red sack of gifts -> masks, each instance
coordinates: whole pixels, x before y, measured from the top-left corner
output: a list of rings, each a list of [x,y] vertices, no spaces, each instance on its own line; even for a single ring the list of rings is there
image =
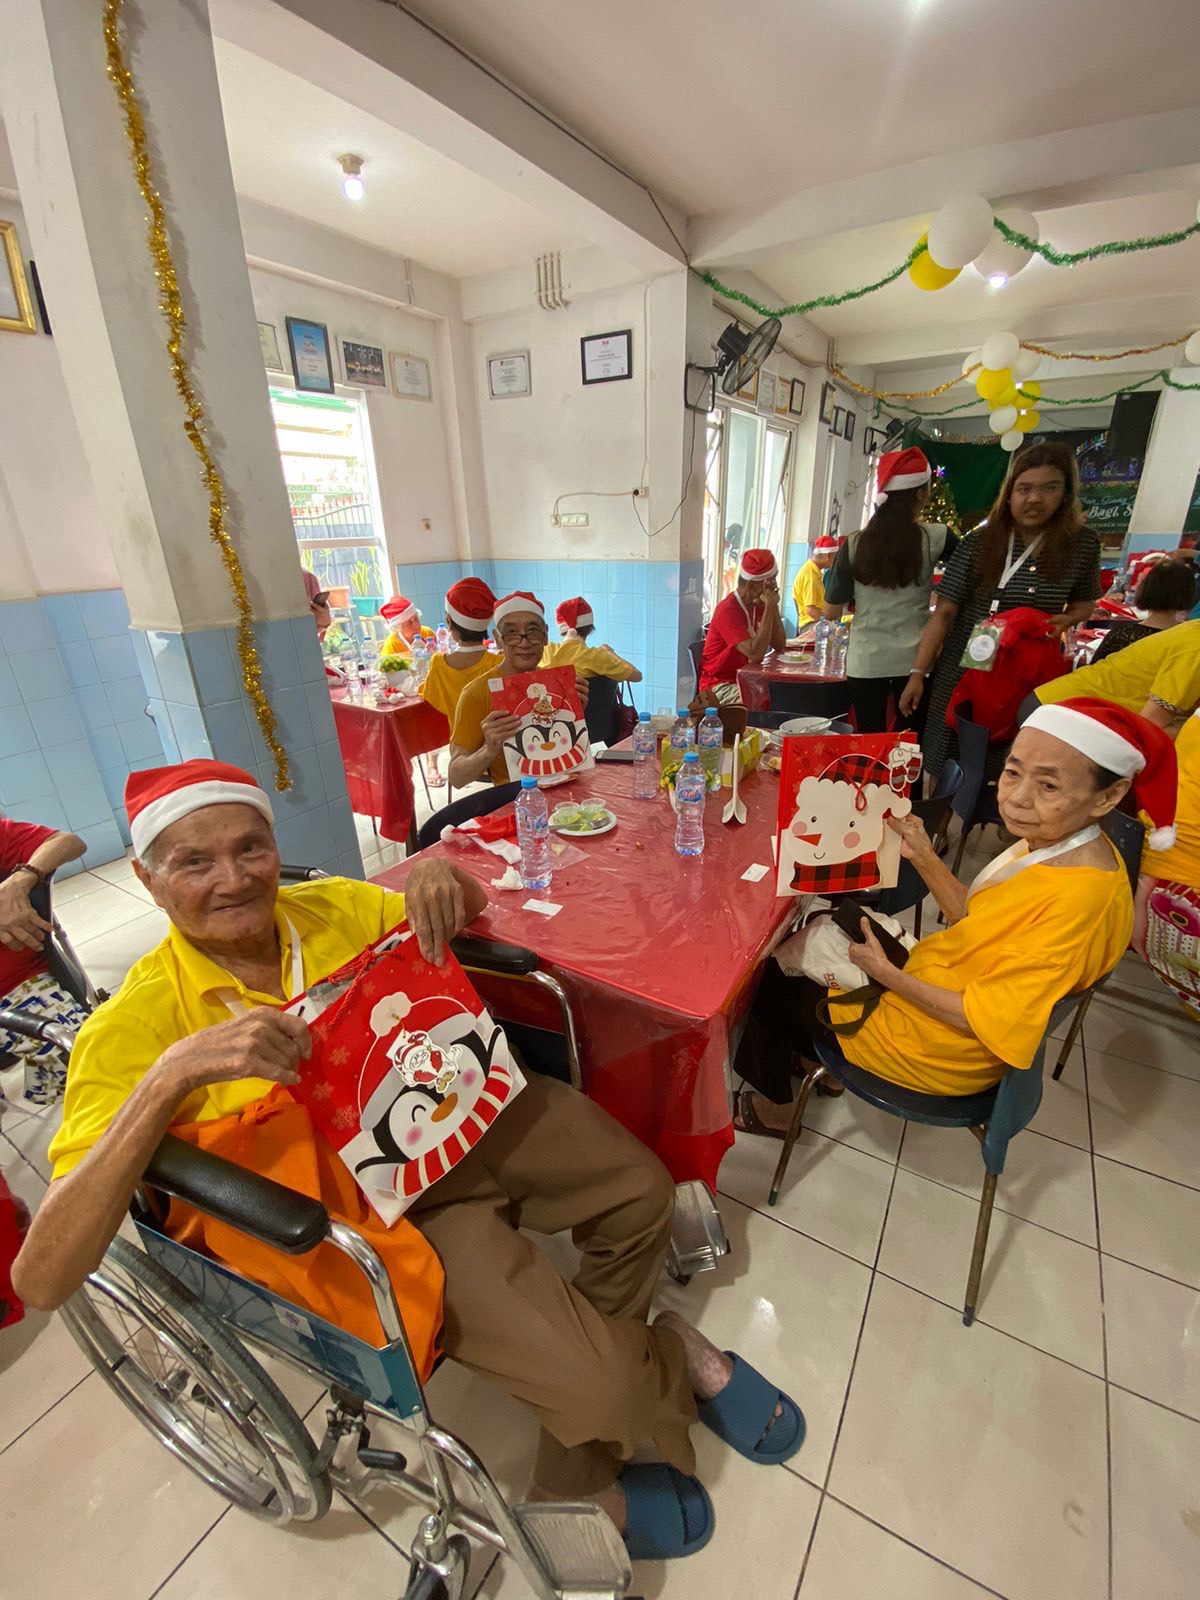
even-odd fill
[[[1018,710],[1028,695],[1041,685],[1062,676],[1068,669],[1060,634],[1052,626],[1052,617],[1031,607],[997,613],[990,621],[1000,629],[1000,637],[990,670],[965,669],[953,691],[946,712],[946,726],[955,727],[955,710],[962,701],[970,701],[972,708],[971,721],[988,728],[990,743],[1007,743],[1016,735]]]
[[[887,817],[905,817],[911,809],[910,788],[920,777],[923,764],[919,747],[906,733],[867,735],[794,735],[784,739],[776,842],[777,894],[808,893],[832,894],[893,887],[898,879],[900,837],[886,825]]]
[[[489,680],[493,709],[519,716],[522,725],[503,746],[510,779],[537,776],[540,788],[567,781],[594,765],[582,704],[577,691],[575,670],[571,666],[542,669]]]
[[[441,967],[426,962],[408,925],[404,924],[287,1007],[308,1022],[314,1050],[291,1094],[307,1108],[316,1127],[335,1148],[374,1211],[387,1226],[393,1224],[415,1200],[463,1159],[525,1084],[502,1033],[449,951]]]

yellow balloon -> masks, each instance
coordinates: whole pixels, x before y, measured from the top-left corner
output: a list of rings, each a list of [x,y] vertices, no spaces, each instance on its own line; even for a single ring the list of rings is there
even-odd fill
[[[1040,414],[1035,410],[1019,411],[1016,426],[1017,430],[1025,435],[1037,429],[1040,424]]]
[[[1027,381],[1018,385],[1018,393],[1021,398],[1030,401],[1035,401],[1041,397],[1042,391],[1040,383],[1033,381]]]
[[[1020,396],[1018,389],[1011,385],[1002,391],[999,396],[994,397],[993,404],[997,407],[1009,405],[1019,406]]]
[[[926,250],[917,257],[909,268],[909,276],[914,285],[925,291],[934,291],[945,287],[960,275],[961,268],[943,268],[935,262]],[[927,234],[921,236],[919,243],[927,245]]]
[[[1013,387],[1011,370],[1007,368],[996,370],[984,368],[980,371],[976,378],[976,389],[981,398],[998,405],[1009,402],[1001,401],[999,397]]]

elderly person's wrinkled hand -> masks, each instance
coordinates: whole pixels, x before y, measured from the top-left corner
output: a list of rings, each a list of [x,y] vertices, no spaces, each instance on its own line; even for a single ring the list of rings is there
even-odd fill
[[[416,863],[404,886],[406,917],[415,934],[422,956],[435,965],[442,965],[447,944],[464,928],[469,918],[462,883],[450,864],[441,860],[433,859]]]
[[[864,937],[864,943],[850,943],[849,957],[864,973],[869,980],[886,985],[888,977],[897,971],[872,931],[871,919],[865,915],[861,920],[861,926]]]
[[[42,949],[46,934],[51,931],[51,924],[42,918],[30,903],[28,889],[29,875],[12,876],[0,883],[0,944],[11,951],[38,951]]]
[[[586,710],[590,691],[589,686],[589,680],[581,674],[576,673],[576,689],[582,709]]]
[[[889,828],[900,836],[900,856],[915,862],[935,856],[932,845],[922,819],[910,813],[902,818],[890,817],[886,820]]]
[[[214,1083],[261,1077],[288,1087],[300,1081],[300,1062],[311,1054],[311,1042],[307,1023],[293,1014],[262,1005],[239,1016],[199,1031],[169,1047],[158,1059],[154,1071],[174,1074],[184,1095]]]
[[[510,713],[497,710],[492,710],[484,717],[481,724],[485,745],[489,754],[493,758],[500,754],[505,742],[516,734],[520,727],[520,718]]]

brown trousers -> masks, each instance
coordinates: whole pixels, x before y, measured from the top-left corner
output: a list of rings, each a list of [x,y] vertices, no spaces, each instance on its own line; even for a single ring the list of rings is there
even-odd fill
[[[647,1327],[646,1320],[665,1257],[674,1206],[674,1185],[658,1158],[602,1110],[558,1081],[530,1074],[526,1087],[467,1157],[405,1214],[437,1251],[446,1273],[443,1347],[449,1356],[490,1379],[531,1408],[543,1427],[533,1476],[537,1489],[565,1497],[589,1496],[610,1485],[639,1444],[650,1440],[660,1457],[686,1473],[695,1470],[688,1430],[697,1417],[681,1339],[669,1330]],[[517,1230],[549,1235],[568,1229],[582,1254],[581,1270],[569,1285],[540,1248]]]

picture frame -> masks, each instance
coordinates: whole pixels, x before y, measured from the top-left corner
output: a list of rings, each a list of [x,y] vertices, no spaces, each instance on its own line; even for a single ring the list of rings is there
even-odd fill
[[[759,375],[758,393],[756,400],[757,409],[763,414],[772,414],[775,409],[777,388],[780,381],[775,374],[767,371],[762,371]]]
[[[847,441],[852,442],[855,435],[856,417],[856,413],[852,410],[847,409],[844,414],[843,435]]]
[[[803,380],[793,379],[790,387],[789,414],[793,416],[802,416],[806,390],[806,385]]]
[[[829,430],[836,436],[840,437],[844,436],[846,412],[843,407],[835,405]]]
[[[430,362],[424,358],[401,352],[394,352],[390,355],[393,392],[397,397],[432,402],[432,386]]]
[[[774,409],[774,415],[781,417],[791,416],[791,394],[792,380],[777,376]]]
[[[266,370],[283,373],[288,370],[281,356],[276,325],[271,322],[258,321],[257,325],[259,334],[261,355]]]
[[[347,384],[362,388],[387,389],[388,384],[387,366],[383,347],[362,341],[341,337],[339,341],[344,379]]]
[[[3,264],[0,268],[0,330],[21,333],[36,334],[38,330],[33,303],[25,273],[15,224],[4,220],[0,225],[0,240],[3,246]]]
[[[293,375],[297,390],[303,392],[333,394],[334,380],[327,325],[307,319],[287,316],[285,322]]]
[[[819,420],[825,424],[832,424],[834,420],[836,388],[832,382],[825,382],[822,387],[820,405]]]
[[[863,453],[868,456],[873,456],[882,450],[886,436],[883,430],[869,426],[865,426],[862,437]]]
[[[736,391],[737,398],[756,407],[759,388],[760,373],[756,372],[750,382]]]
[[[531,393],[531,378],[530,355],[528,350],[492,354],[486,358],[488,375],[489,395],[493,399],[528,397]]]
[[[584,386],[632,379],[632,329],[626,329],[607,333],[580,337],[581,378]]]

